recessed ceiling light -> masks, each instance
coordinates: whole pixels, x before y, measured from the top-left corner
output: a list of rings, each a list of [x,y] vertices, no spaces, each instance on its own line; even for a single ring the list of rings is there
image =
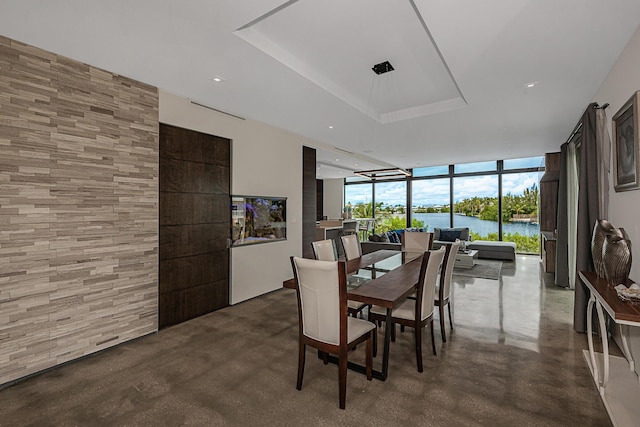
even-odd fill
[[[339,159],[335,159],[336,163],[337,162],[341,161]]]
[[[538,85],[540,83],[536,81],[537,82],[530,82],[525,84],[526,89],[527,88],[531,88]]]
[[[209,79],[217,83],[223,82],[225,79],[219,76],[214,76]]]
[[[329,129],[333,129],[335,127],[331,125],[330,124]]]

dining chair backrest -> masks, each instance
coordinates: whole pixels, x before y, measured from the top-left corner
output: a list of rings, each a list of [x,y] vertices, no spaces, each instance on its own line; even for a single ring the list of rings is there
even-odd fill
[[[427,250],[431,249],[433,238],[433,233],[427,232],[406,231],[401,234],[401,245],[402,251],[409,252],[424,252]]]
[[[417,294],[416,309],[420,308],[420,320],[427,318],[433,313],[434,309],[435,288],[445,253],[445,248],[444,246],[436,250],[426,251],[423,258],[420,274]],[[420,307],[417,306],[420,301]]]
[[[442,271],[440,279],[439,288],[439,299],[442,301],[449,297],[451,290],[451,285],[453,272],[455,261],[456,256],[461,245],[461,241],[457,238],[456,241],[446,245],[449,246],[446,264],[442,267]]]
[[[356,234],[341,236],[341,241],[343,246],[345,257],[347,261],[358,258],[362,257],[362,252],[359,240]]]
[[[292,257],[292,264],[297,284],[297,292],[302,334],[315,340],[335,345],[341,345],[342,341],[346,344],[347,303],[346,292],[346,281],[345,266],[343,262],[313,260],[296,257]],[[346,332],[341,336],[341,329]],[[344,328],[341,328],[341,323],[344,323]]]
[[[315,259],[323,261],[337,261],[338,257],[334,239],[325,239],[327,240],[315,241],[311,243]]]

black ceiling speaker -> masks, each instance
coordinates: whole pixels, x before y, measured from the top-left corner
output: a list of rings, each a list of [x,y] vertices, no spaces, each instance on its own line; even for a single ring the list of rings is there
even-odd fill
[[[394,69],[394,67],[390,64],[389,60],[384,62],[380,63],[373,66],[372,70],[377,74],[381,74],[395,70]]]

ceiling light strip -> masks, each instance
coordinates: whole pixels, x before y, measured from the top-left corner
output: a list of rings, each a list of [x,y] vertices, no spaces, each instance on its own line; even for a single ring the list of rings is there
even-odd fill
[[[200,103],[192,100],[189,100],[190,103],[196,105],[200,107],[206,108],[213,111],[230,116],[234,118],[242,120],[246,120],[245,118],[240,116],[217,109]]]

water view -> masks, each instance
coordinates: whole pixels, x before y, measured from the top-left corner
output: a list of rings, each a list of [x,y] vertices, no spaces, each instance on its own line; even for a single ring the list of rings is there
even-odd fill
[[[468,227],[474,232],[482,236],[487,236],[491,233],[497,233],[499,224],[495,221],[483,220],[476,217],[454,214],[454,227]],[[430,232],[435,228],[449,228],[449,213],[413,213],[411,217],[423,222]],[[503,234],[517,234],[525,236],[538,236],[540,232],[539,224],[527,222],[503,222]]]

